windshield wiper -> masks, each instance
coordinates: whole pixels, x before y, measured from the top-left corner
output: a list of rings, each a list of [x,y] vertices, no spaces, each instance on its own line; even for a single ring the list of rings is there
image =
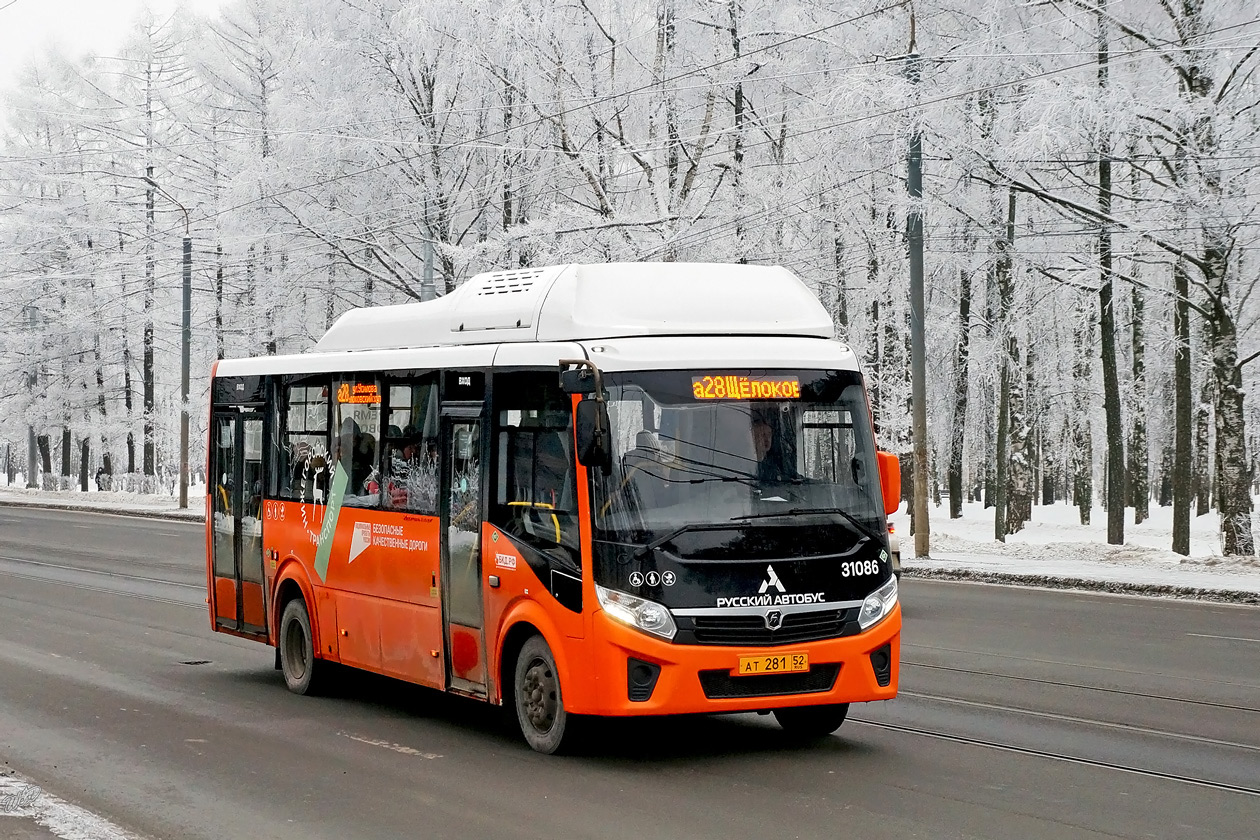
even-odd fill
[[[632,558],[636,559],[650,553],[663,545],[688,532],[699,531],[731,530],[731,526],[725,523],[715,524],[699,524],[685,525],[635,550]]]
[[[867,527],[864,523],[842,508],[807,508],[795,507],[782,511],[743,515],[732,517],[730,521],[741,521],[799,515],[818,514],[838,514],[842,516],[858,530],[863,535],[877,542],[881,541],[881,537]]]

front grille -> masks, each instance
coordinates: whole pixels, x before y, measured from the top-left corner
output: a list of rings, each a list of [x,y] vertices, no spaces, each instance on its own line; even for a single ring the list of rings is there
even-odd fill
[[[699,672],[699,678],[706,697],[710,699],[737,698],[803,694],[829,691],[835,684],[840,668],[838,663],[813,665],[806,673],[779,674],[733,677],[728,670],[708,670]]]
[[[758,646],[770,646],[802,643],[845,636],[857,632],[856,618],[857,610],[835,609],[785,614],[780,628],[773,630],[767,629],[763,615],[706,615],[690,617],[690,627],[685,621],[681,622],[680,630],[689,630],[695,644]]]

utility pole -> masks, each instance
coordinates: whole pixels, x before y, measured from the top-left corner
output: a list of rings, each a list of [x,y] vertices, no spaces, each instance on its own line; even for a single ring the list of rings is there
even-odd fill
[[[907,160],[907,183],[910,202],[907,222],[910,280],[911,378],[913,461],[913,486],[912,509],[916,557],[928,557],[930,549],[930,532],[927,503],[929,470],[927,436],[924,301],[924,237],[922,165],[922,135],[916,111]],[[921,75],[921,58],[917,51],[915,32],[915,18],[912,11],[910,21],[910,43],[906,66],[908,81],[917,88]]]
[[[430,203],[426,201],[425,208],[424,272],[421,288],[420,300],[424,302],[433,300],[437,297],[434,279],[434,254],[435,246],[432,225],[429,218]]]
[[[182,336],[181,359],[181,390],[179,507],[185,510],[188,506],[189,465],[189,412],[191,321],[191,289],[192,243],[185,210],[186,230],[182,245],[183,260],[182,269]]]
[[[190,373],[192,244],[188,211],[183,205],[163,189],[150,177],[145,176],[145,183],[177,206],[184,214],[185,232],[182,244],[182,329],[181,364],[180,464],[179,507],[185,510],[188,506],[189,462],[189,387]]]
[[[36,431],[32,423],[28,428],[28,459],[26,489],[38,489],[39,483],[36,478],[38,472]],[[34,399],[38,385],[38,360],[33,356],[31,369],[28,377],[30,397]],[[37,309],[30,305],[27,310],[33,346],[37,325]]]

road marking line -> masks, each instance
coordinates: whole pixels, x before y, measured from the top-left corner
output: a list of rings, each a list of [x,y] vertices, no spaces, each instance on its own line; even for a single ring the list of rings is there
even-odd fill
[[[115,578],[187,588],[201,591],[205,590],[205,584],[192,584],[117,572],[105,571],[64,564],[58,564],[22,558],[10,557],[0,557],[0,561],[19,563],[40,567],[69,571],[111,578]]]
[[[1089,725],[1154,736],[1185,740],[1250,751],[1260,751],[1260,746],[1188,734],[1080,717],[1051,712],[1017,708],[1003,705],[903,690],[899,690],[899,696],[906,696],[959,705],[968,706],[1046,719]]]
[[[1031,748],[991,742],[914,727],[855,718],[848,718],[852,722],[873,727],[1004,752],[1034,756],[1056,761],[1117,771],[1125,773],[1227,791],[1256,797],[1260,797],[1260,789],[1227,783],[1189,777],[1176,774],[1127,766],[1104,761],[1062,754]]]
[[[368,745],[381,747],[404,754],[416,756],[432,760],[443,758],[443,755],[424,752],[402,745],[386,741],[366,738],[340,731],[338,734],[351,740]]]
[[[1260,643],[1260,639],[1214,635],[1208,634],[1187,633],[1186,636],[1205,638],[1239,641],[1256,643]]]
[[[204,610],[206,601],[196,603],[164,598],[138,593],[55,580],[46,577],[34,575],[27,575],[0,569],[0,576],[5,576],[42,583],[68,587],[122,597],[134,597],[161,603]]]

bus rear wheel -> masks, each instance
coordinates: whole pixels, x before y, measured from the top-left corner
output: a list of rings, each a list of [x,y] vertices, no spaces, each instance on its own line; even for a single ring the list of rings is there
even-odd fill
[[[546,754],[553,754],[560,750],[571,721],[564,707],[560,681],[554,658],[542,636],[534,636],[525,642],[516,660],[514,684],[514,695],[517,719],[525,739],[534,750]]]
[[[278,645],[281,667],[288,689],[296,694],[305,695],[317,693],[322,681],[323,672],[328,665],[315,657],[309,614],[302,598],[294,598],[287,603],[283,611],[280,623]]]
[[[829,705],[785,708],[774,710],[774,716],[782,728],[791,735],[808,738],[817,738],[829,735],[837,730],[844,723],[850,705],[846,703]]]

